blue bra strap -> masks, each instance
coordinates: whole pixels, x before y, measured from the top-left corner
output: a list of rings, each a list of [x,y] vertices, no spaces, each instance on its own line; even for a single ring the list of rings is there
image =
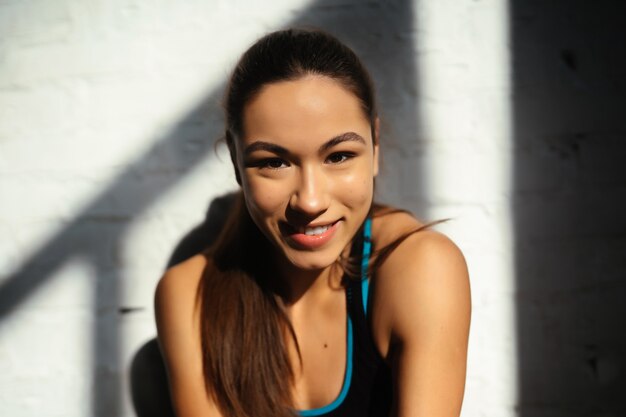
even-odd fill
[[[371,226],[372,220],[368,217],[365,221],[364,225],[363,246],[361,272],[362,300],[363,304],[364,312],[367,313],[368,296],[369,286],[368,271],[369,259],[371,251]]]

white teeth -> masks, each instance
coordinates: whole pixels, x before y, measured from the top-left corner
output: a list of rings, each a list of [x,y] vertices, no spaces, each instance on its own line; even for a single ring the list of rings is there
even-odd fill
[[[304,231],[305,234],[310,236],[315,235],[319,235],[325,232],[329,229],[329,226],[319,226],[321,227],[307,228]]]

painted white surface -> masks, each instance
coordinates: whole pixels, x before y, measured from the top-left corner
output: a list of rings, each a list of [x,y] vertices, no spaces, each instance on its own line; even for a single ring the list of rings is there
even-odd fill
[[[450,222],[440,227],[464,250],[471,278],[473,306],[466,393],[462,416],[513,416],[516,402],[516,351],[514,305],[515,279],[512,234],[511,192],[512,186],[511,159],[512,146],[509,35],[507,2],[496,0],[476,2],[461,2],[450,0],[419,0],[416,14],[417,44],[421,92],[419,106],[427,140],[424,158],[428,205],[428,219],[451,218]]]

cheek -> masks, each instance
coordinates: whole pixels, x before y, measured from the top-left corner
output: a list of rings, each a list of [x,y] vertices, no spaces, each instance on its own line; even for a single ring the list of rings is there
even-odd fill
[[[357,206],[367,205],[368,207],[373,197],[373,175],[364,175],[355,173],[344,177],[342,179],[338,184],[339,186],[337,190],[338,195],[344,199],[345,203],[353,207],[359,207]]]
[[[285,192],[285,187],[281,187],[276,184],[266,181],[255,179],[244,181],[244,193],[247,205],[253,217],[267,217],[274,214],[279,214],[283,212],[288,201],[288,197]]]

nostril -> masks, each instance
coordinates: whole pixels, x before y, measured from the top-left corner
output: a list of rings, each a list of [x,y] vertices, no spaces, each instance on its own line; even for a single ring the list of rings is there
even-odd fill
[[[318,192],[313,190],[309,190],[305,189],[301,189],[294,193],[291,199],[291,206],[295,209],[305,211],[316,211],[323,205],[321,197]]]
[[[304,205],[297,201],[296,200],[295,204],[291,204],[287,207],[286,214],[287,221],[294,224],[306,224],[317,218],[324,213],[328,208],[324,206],[313,206],[304,204]]]

